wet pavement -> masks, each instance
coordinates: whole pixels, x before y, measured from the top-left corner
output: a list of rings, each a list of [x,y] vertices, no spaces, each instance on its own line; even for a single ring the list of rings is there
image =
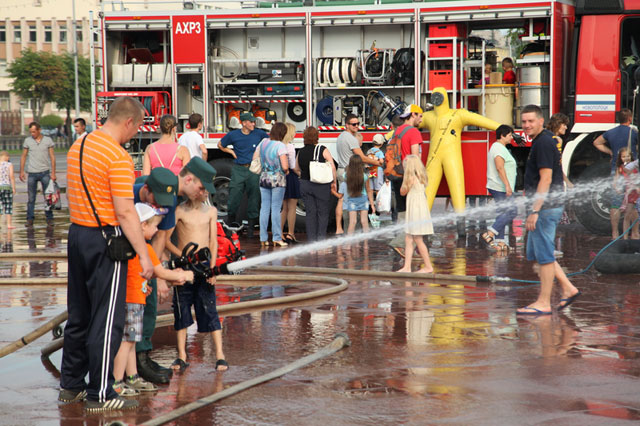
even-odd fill
[[[231,367],[227,373],[214,372],[215,356],[210,338],[197,334],[194,326],[188,330],[188,355],[192,366],[154,394],[139,396],[139,411],[86,416],[81,404],[62,405],[56,402],[61,351],[52,354],[50,363],[40,361],[40,350],[53,339],[51,332],[0,361],[0,424],[43,425],[106,424],[116,420],[136,424],[233,385],[279,368],[328,344],[337,332],[347,332],[353,345],[314,364],[185,416],[172,424],[306,424],[313,425],[340,424],[624,424],[640,420],[640,313],[640,287],[637,275],[599,275],[593,270],[572,279],[584,295],[568,308],[551,316],[525,319],[516,318],[515,309],[532,301],[538,291],[536,285],[398,280],[380,280],[375,271],[391,271],[402,266],[402,259],[387,246],[386,237],[284,259],[277,264],[284,266],[310,266],[372,270],[371,278],[350,279],[347,291],[299,305],[225,317],[223,323],[224,350]],[[480,228],[471,222],[466,239],[458,239],[454,227],[437,229],[428,246],[437,273],[464,275],[496,275],[535,280],[530,263],[525,260],[521,226],[514,227],[509,244],[516,249],[507,255],[490,254],[479,241]],[[65,286],[20,285],[0,287],[0,347],[21,337],[66,309]],[[23,226],[24,207],[17,206],[15,231],[0,230],[1,251],[63,251],[66,243],[65,209],[59,214],[52,230],[38,219],[32,234]],[[582,270],[608,239],[588,234],[580,225],[560,226],[558,246],[564,253],[559,263],[569,271]],[[216,286],[220,302],[272,297],[316,288],[300,274],[300,282],[271,288]],[[1,276],[35,277],[66,276],[66,261],[36,260],[16,261],[0,258]],[[174,328],[164,327],[155,331],[153,357],[167,367],[176,356]],[[256,240],[241,240],[250,257],[261,253]],[[171,305],[165,302],[160,309],[169,310]]]

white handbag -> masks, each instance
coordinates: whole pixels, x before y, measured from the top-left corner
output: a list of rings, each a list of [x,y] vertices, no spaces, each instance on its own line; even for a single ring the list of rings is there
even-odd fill
[[[249,168],[250,172],[251,172],[258,175],[261,174],[262,170],[262,166],[260,156],[259,156],[252,160],[252,161]]]
[[[310,161],[309,165],[310,177],[311,182],[322,184],[330,183],[334,180],[332,168],[330,163],[326,162],[319,162],[318,159],[319,159],[320,145],[316,145],[314,150],[314,154],[313,161]]]

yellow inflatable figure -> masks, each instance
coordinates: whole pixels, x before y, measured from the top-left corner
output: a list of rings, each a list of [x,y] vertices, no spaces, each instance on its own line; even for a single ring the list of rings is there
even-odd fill
[[[447,93],[444,88],[439,87],[434,90],[431,97],[431,102],[434,106],[434,110],[424,113],[420,127],[430,129],[430,145],[426,168],[428,182],[426,193],[430,209],[431,209],[442,178],[443,170],[446,177],[451,196],[452,204],[456,212],[463,212],[465,208],[465,189],[464,174],[461,147],[461,133],[463,128],[468,125],[494,130],[498,127],[499,123],[475,113],[470,112],[465,109],[450,109]]]

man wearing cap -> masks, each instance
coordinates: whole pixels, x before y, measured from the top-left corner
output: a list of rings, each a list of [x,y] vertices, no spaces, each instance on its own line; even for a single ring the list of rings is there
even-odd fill
[[[248,198],[247,215],[249,224],[248,237],[253,237],[254,227],[259,216],[260,193],[259,186],[259,176],[253,173],[249,169],[256,147],[263,139],[268,138],[268,134],[260,129],[256,129],[256,119],[252,114],[247,112],[240,115],[240,120],[243,128],[233,130],[223,137],[220,143],[220,150],[232,156],[234,160],[229,187],[228,211],[228,223],[236,222],[237,210],[246,192]]]
[[[398,116],[404,120],[403,124],[395,129],[393,135],[401,135],[401,142],[400,146],[401,158],[403,160],[409,155],[415,155],[420,156],[420,147],[423,142],[422,137],[418,128],[422,120],[423,110],[418,105],[412,104],[406,107],[404,112]],[[396,209],[398,222],[404,221],[406,206],[406,196],[401,195],[400,190],[402,183],[402,178],[390,179],[396,202]],[[404,236],[401,232],[389,244],[393,247],[400,247],[404,246]]]
[[[134,185],[135,202],[144,202],[157,206],[167,207],[168,211],[158,226],[158,230],[151,243],[154,250],[160,258],[165,249],[166,240],[171,234],[175,226],[175,211],[177,204],[176,194],[193,200],[202,196],[205,190],[211,194],[215,193],[214,181],[216,173],[215,169],[199,157],[194,157],[183,168],[177,176],[168,169],[160,167],[153,169],[149,176],[142,177],[141,182]],[[168,296],[169,290],[164,280],[150,280],[152,292],[147,298],[144,310],[142,340],[136,344],[136,353],[138,373],[146,380],[158,384],[168,384],[173,370],[161,366],[151,359],[149,354],[152,349],[151,337],[155,329],[158,297],[162,300]]]
[[[384,162],[382,159],[374,159],[370,158],[362,151],[360,142],[356,136],[358,132],[360,123],[358,117],[353,114],[348,114],[345,118],[346,129],[338,137],[336,141],[336,161],[338,164],[337,173],[338,187],[345,179],[345,169],[352,155],[357,155],[361,157],[362,161],[366,164],[382,166]],[[343,234],[342,221],[343,210],[342,207],[342,199],[338,199],[335,212],[336,220],[336,234]]]

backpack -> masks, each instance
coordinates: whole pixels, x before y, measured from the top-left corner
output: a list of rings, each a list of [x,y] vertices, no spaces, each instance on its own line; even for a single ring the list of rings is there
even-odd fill
[[[395,177],[402,178],[404,173],[402,162],[401,153],[401,145],[402,139],[406,132],[412,128],[411,124],[406,126],[398,135],[397,130],[393,133],[392,137],[388,144],[385,154],[385,164],[384,173],[385,177]]]

